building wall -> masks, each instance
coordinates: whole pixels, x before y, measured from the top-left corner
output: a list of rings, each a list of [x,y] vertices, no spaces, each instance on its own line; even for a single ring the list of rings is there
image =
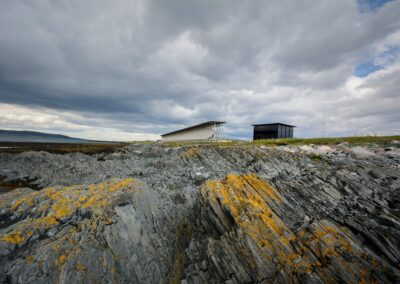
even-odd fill
[[[283,125],[260,125],[258,126],[254,126],[253,139],[253,140],[262,139],[268,139],[287,138],[293,138],[293,127],[291,127]]]
[[[255,126],[254,129],[253,138],[254,140],[261,139],[271,139],[278,138],[278,125],[261,125],[259,126]]]
[[[279,125],[279,128],[277,138],[293,138],[293,127],[288,126],[284,125]]]
[[[283,138],[283,133],[284,129],[282,125],[278,125],[278,134],[276,138]]]
[[[214,138],[215,136],[215,127],[212,125],[209,126],[196,128],[177,133],[169,135],[163,136],[162,137],[162,141],[164,142],[179,141],[183,141],[204,140],[209,140]]]

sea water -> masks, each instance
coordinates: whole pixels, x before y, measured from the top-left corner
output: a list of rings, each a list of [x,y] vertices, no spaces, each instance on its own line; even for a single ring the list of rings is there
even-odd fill
[[[2,194],[9,191],[9,189],[4,188],[0,186],[0,194]]]

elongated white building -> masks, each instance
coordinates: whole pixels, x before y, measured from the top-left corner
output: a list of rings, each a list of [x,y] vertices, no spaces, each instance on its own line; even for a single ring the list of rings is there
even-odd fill
[[[178,130],[161,135],[163,142],[182,141],[220,141],[223,137],[223,124],[226,122],[216,121],[209,121],[195,125]]]

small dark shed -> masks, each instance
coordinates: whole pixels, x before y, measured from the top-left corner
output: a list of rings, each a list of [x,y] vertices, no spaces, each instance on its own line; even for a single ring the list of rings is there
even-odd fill
[[[253,140],[264,139],[290,138],[293,138],[293,131],[295,126],[285,124],[281,123],[271,123],[269,124],[258,124],[254,125]]]

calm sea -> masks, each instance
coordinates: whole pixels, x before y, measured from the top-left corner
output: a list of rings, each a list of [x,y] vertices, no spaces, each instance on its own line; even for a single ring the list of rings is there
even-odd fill
[[[13,189],[7,188],[5,188],[0,186],[0,195],[10,191]]]

